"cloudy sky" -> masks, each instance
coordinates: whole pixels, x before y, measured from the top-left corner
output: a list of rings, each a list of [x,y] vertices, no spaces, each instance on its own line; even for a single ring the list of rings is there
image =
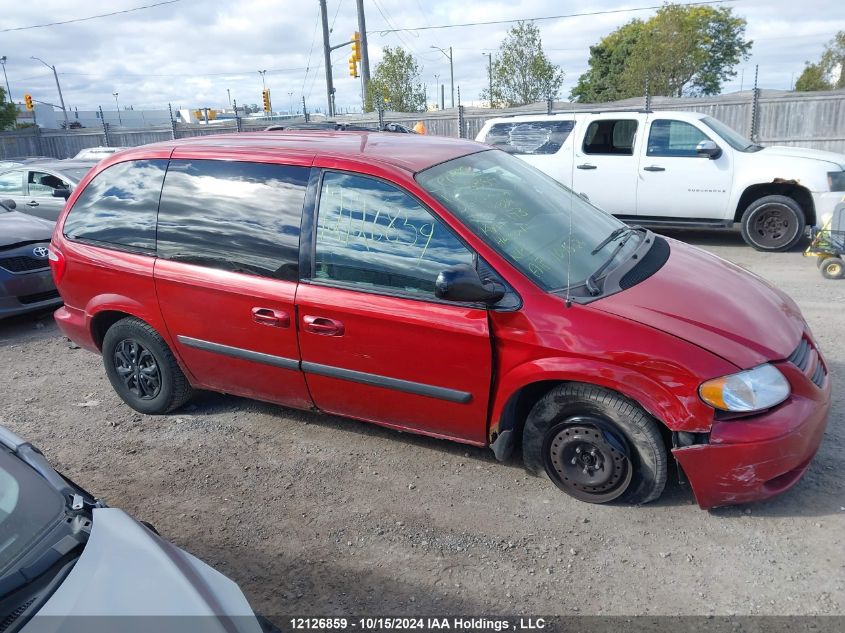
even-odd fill
[[[6,1],[0,16],[0,55],[7,56],[6,69],[13,98],[20,102],[24,91],[45,102],[59,102],[51,70],[29,56],[36,56],[57,67],[67,107],[115,109],[114,91],[119,94],[120,107],[132,105],[137,109],[162,109],[170,102],[177,107],[220,107],[228,104],[227,88],[238,103],[260,103],[262,69],[272,93],[274,109],[285,110],[304,95],[311,109],[326,106],[318,0],[182,0],[127,13],[68,24],[16,30],[30,26],[134,8],[162,0],[116,0],[83,3],[58,0]],[[365,0],[371,65],[378,63],[383,46],[403,46],[415,54],[423,70],[422,77],[434,101],[435,77],[448,86],[448,60],[431,46],[454,47],[455,83],[460,86],[463,102],[475,101],[486,84],[486,52],[497,49],[509,24],[414,30],[414,28],[603,11],[616,13],[538,21],[547,55],[567,73],[562,93],[565,97],[586,67],[590,45],[634,17],[647,18],[654,10],[631,10],[659,4],[656,0],[575,0],[566,3],[550,0],[499,1],[451,0]],[[737,0],[725,4],[748,21],[747,36],[754,41],[752,57],[738,67],[738,76],[723,88],[727,92],[740,89],[742,70],[746,90],[752,84],[755,64],[760,66],[760,87],[786,90],[801,71],[805,60],[817,60],[824,46],[838,30],[845,30],[845,4],[840,0]],[[332,54],[338,108],[360,109],[360,82],[347,76],[348,47]],[[329,23],[333,25],[332,44],[347,40],[357,27],[355,0],[328,0]],[[387,34],[387,29],[408,29]]]

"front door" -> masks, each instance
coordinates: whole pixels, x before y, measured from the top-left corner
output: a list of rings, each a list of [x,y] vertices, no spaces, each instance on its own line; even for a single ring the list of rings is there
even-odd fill
[[[177,352],[196,382],[202,387],[302,408],[312,406],[300,369],[294,303],[297,284],[299,228],[309,172],[309,167],[216,160],[172,159],[165,177],[158,216],[157,259],[154,276],[162,314]]]
[[[53,192],[59,189],[70,189],[70,184],[54,174],[31,169],[27,171],[26,184],[27,190],[24,203],[26,213],[54,222],[56,221],[66,202],[65,197],[55,197]]]
[[[492,369],[492,353],[487,311],[483,307],[439,301],[434,294],[434,283],[439,271],[459,263],[474,263],[472,251],[412,196],[384,180],[332,171],[323,173],[310,278],[301,283],[296,298],[302,366],[314,403],[323,410],[395,427],[481,444],[486,442],[486,421]]]
[[[583,139],[575,154],[575,167],[573,171],[573,189],[576,193],[584,195],[592,204],[609,213],[620,216],[631,216],[636,213],[637,165],[636,155],[639,121],[635,118],[600,118],[589,121]]]
[[[732,167],[730,154],[724,151],[715,159],[699,155],[695,149],[700,141],[711,140],[701,129],[689,122],[665,119],[657,119],[650,122],[646,149],[639,166],[639,182],[637,192],[637,212],[638,216],[661,217],[672,217],[690,219],[725,219],[727,214],[733,220],[733,214],[727,213],[732,181]]]

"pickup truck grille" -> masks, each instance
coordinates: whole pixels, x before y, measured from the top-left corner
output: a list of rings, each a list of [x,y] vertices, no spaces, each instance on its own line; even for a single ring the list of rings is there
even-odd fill
[[[808,339],[802,337],[802,340],[787,360],[797,367],[815,384],[819,387],[823,386],[827,373],[822,360],[818,352]]]

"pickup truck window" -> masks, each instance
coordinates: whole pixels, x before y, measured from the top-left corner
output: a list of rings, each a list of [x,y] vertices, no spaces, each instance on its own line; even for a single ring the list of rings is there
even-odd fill
[[[485,142],[511,154],[523,155],[553,154],[559,151],[574,127],[574,120],[549,120],[547,121],[515,122],[499,123],[492,125],[484,138]]]
[[[583,150],[585,154],[624,155],[633,155],[633,147],[637,126],[637,121],[632,119],[605,119],[591,122],[585,135],[583,146]]]
[[[651,125],[648,139],[647,156],[680,157],[698,157],[696,149],[699,142],[710,139],[696,127],[684,121],[672,120],[654,120]]]

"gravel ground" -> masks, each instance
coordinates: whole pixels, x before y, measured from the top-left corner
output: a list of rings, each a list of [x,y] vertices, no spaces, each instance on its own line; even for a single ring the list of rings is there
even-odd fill
[[[268,614],[624,614],[843,614],[845,610],[845,497],[842,486],[845,401],[837,390],[829,427],[819,453],[803,480],[789,492],[766,503],[704,512],[694,505],[689,489],[671,483],[659,501],[643,507],[586,505],[562,495],[545,479],[529,476],[517,461],[499,465],[489,451],[400,433],[337,417],[295,411],[230,396],[204,393],[175,415],[152,417],[134,413],[117,398],[107,381],[99,357],[68,345],[47,314],[0,322],[0,422],[39,446],[61,470],[117,507],[154,524],[164,536],[224,572],[240,584],[254,608]],[[774,282],[797,300],[826,354],[835,383],[845,380],[845,282],[826,281],[801,253],[761,254],[743,245],[738,235],[689,232],[674,235],[733,261]]]

